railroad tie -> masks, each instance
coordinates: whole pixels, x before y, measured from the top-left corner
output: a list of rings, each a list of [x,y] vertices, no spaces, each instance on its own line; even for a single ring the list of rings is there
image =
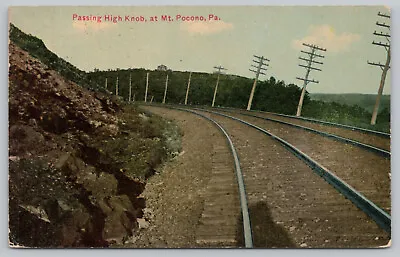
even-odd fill
[[[196,234],[196,242],[199,247],[237,247],[237,235],[239,227],[238,221],[241,214],[238,194],[237,185],[231,152],[226,145],[226,141],[221,137],[214,144],[213,149],[214,153],[212,167],[212,175],[206,188],[202,195],[204,202],[204,208],[199,223]]]

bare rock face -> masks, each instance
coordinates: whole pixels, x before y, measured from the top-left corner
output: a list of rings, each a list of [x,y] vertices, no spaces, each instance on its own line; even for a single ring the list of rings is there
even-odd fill
[[[25,208],[16,205],[10,204],[10,208],[14,208],[12,212],[10,212],[9,218],[14,222],[10,223],[10,230],[15,231],[10,236],[10,244],[13,246],[25,246],[33,244],[37,247],[43,247],[47,245],[56,244],[60,244],[61,242],[57,236],[56,229],[55,225],[44,220],[40,218],[35,214]]]
[[[80,194],[74,184],[68,181],[64,175],[58,170],[48,166],[47,163],[41,160],[29,160],[25,158],[18,161],[14,161],[10,162],[9,174],[10,192],[9,212],[10,239],[11,243],[16,245],[42,247],[49,247],[53,246],[64,247],[76,247],[84,245],[84,240],[86,233],[93,224],[93,219],[85,206],[75,197]]]
[[[98,93],[95,94],[86,90],[72,82],[64,79],[56,72],[51,70],[37,60],[31,57],[27,53],[11,43],[9,47],[10,53],[10,66],[9,70],[10,88],[10,121],[35,119],[45,131],[58,134],[63,133],[73,128],[79,130],[87,132],[93,131],[97,124],[116,125],[118,119],[112,114],[119,110],[119,106],[105,96],[102,96]]]
[[[129,199],[126,195],[122,195],[118,196],[113,196],[106,200],[109,209],[107,209],[107,216],[105,220],[105,224],[103,232],[103,238],[108,242],[113,242],[121,244],[124,238],[121,238],[120,235],[132,236],[132,232],[137,226],[136,217],[135,212],[131,203]]]
[[[9,146],[10,152],[9,185],[9,212],[10,244],[31,247],[104,247],[114,243],[122,243],[124,239],[131,236],[138,227],[136,220],[142,212],[137,196],[144,190],[144,185],[127,176],[112,165],[96,146],[92,146],[91,142],[114,137],[120,133],[119,122],[115,115],[121,108],[117,102],[108,96],[88,91],[62,77],[10,42],[9,95]],[[100,157],[104,162],[99,164]]]
[[[10,155],[21,154],[27,154],[35,149],[38,144],[45,145],[45,140],[44,136],[40,132],[36,131],[33,127],[24,125],[14,125],[10,127],[9,132],[10,140],[13,142],[10,142]]]

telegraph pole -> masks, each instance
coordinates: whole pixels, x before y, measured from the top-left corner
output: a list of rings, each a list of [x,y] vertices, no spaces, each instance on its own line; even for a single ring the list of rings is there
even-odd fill
[[[129,95],[128,102],[131,102],[132,88],[132,82],[131,73],[130,71],[129,84]]]
[[[386,60],[385,64],[371,62],[367,61],[367,63],[371,65],[380,67],[382,70],[382,72],[380,84],[378,91],[378,93],[372,115],[371,121],[371,125],[375,125],[378,113],[380,102],[381,97],[382,95],[385,82],[387,73],[390,68],[391,55],[390,42],[391,44],[390,35],[390,25],[377,21],[376,24],[377,26],[381,27],[389,32],[389,33],[380,32],[374,31],[373,35],[384,38],[387,42],[377,42],[373,41],[372,44],[382,47],[384,47],[387,53]],[[390,19],[390,15],[385,14],[378,12],[378,16],[382,17],[386,19]]]
[[[190,87],[190,84],[192,72],[190,72],[187,86],[186,94],[185,101],[185,105],[187,105],[188,96]]]
[[[320,82],[312,79],[309,79],[309,75],[311,70],[321,71],[321,69],[314,67],[313,64],[317,64],[321,65],[324,63],[314,60],[317,58],[324,58],[324,56],[316,53],[318,52],[316,51],[326,51],[326,49],[318,47],[319,46],[302,43],[304,46],[309,47],[311,52],[301,50],[301,52],[309,56],[305,57],[307,58],[299,57],[299,59],[306,62],[306,65],[302,64],[298,65],[306,69],[306,73],[304,78],[296,77],[298,79],[304,81],[301,94],[297,110],[296,116],[301,116],[302,107],[307,85],[311,82],[312,83],[318,83]]]
[[[165,84],[165,89],[164,93],[163,102],[161,103],[165,104],[167,92],[168,84],[168,75],[167,73]]]
[[[116,96],[118,96],[118,83],[119,81],[118,76],[117,74],[116,83]]]
[[[215,66],[213,67],[219,71],[215,72],[218,74],[217,79],[217,80],[214,92],[212,104],[212,107],[214,107],[214,105],[215,101],[218,88],[219,81],[219,77],[221,73],[221,70],[228,70],[226,69],[221,66]]]
[[[252,67],[257,69],[256,71],[251,69],[248,69],[251,71],[257,74],[256,75],[253,85],[250,95],[248,103],[247,110],[250,110],[251,108],[255,90],[259,75],[261,74],[265,75],[266,74],[262,71],[267,71],[267,69],[262,66],[264,66],[268,67],[270,65],[264,62],[267,61],[271,61],[263,56],[259,57],[261,56],[252,55],[257,59],[252,61],[258,64],[257,66],[253,64],[251,65]]]
[[[147,98],[148,88],[149,74],[149,72],[147,72],[146,81],[145,97],[144,101],[147,102]]]

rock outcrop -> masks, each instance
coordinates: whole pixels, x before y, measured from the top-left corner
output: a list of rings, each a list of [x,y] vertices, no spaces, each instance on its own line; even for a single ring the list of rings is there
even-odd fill
[[[161,162],[163,158],[154,158],[158,161],[150,166],[146,164],[153,158],[164,151],[155,135],[147,136],[142,140],[131,140],[134,136],[139,137],[144,133],[151,131],[134,110],[129,113],[129,120],[124,120],[122,115],[124,107],[115,97],[89,91],[70,81],[66,80],[58,73],[50,69],[11,42],[9,46],[9,151],[9,209],[10,245],[32,247],[104,247],[116,243],[122,243],[139,229],[137,219],[142,217],[143,199],[137,197],[143,191],[146,177],[139,172],[146,174]],[[135,156],[118,145],[124,143],[130,151],[136,150]],[[136,157],[142,161],[137,164],[131,161]],[[116,151],[116,158],[112,151]]]

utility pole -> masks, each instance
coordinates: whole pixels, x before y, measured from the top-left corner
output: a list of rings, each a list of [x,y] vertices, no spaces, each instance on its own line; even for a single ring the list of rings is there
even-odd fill
[[[147,98],[148,88],[149,74],[149,72],[147,72],[146,81],[145,97],[144,101],[147,102]]]
[[[212,103],[212,107],[214,107],[216,97],[218,88],[220,73],[221,75],[221,70],[228,70],[226,69],[221,66],[215,66],[213,67],[219,71],[216,71],[217,75],[218,73],[217,78],[217,80],[214,92]]]
[[[131,102],[132,88],[132,82],[131,73],[130,71],[129,84],[129,95],[128,102]]]
[[[378,113],[380,102],[380,100],[382,95],[385,82],[387,73],[390,68],[391,55],[390,42],[391,44],[390,36],[390,25],[378,21],[377,20],[376,25],[383,28],[389,32],[389,33],[379,32],[374,31],[374,35],[384,38],[388,42],[377,42],[373,41],[372,44],[382,47],[384,47],[387,53],[386,61],[385,64],[371,62],[367,61],[367,63],[371,65],[380,67],[382,70],[382,72],[380,84],[378,91],[378,93],[372,115],[371,121],[371,125],[375,125]],[[390,15],[385,14],[378,12],[378,16],[382,17],[386,19],[390,19]]]
[[[257,59],[252,61],[258,64],[257,66],[253,64],[251,65],[252,67],[257,69],[256,71],[251,69],[248,69],[251,71],[257,74],[256,75],[253,85],[250,95],[248,103],[247,110],[250,110],[251,108],[255,90],[259,75],[261,74],[265,75],[265,73],[261,71],[267,71],[267,69],[262,66],[268,66],[270,65],[264,62],[267,61],[271,61],[263,56],[259,57],[261,56],[252,55]]]
[[[161,103],[165,104],[166,100],[167,91],[168,85],[168,75],[167,73],[165,84],[165,89],[164,93],[163,102]]]
[[[301,94],[297,110],[296,116],[301,116],[302,107],[307,85],[311,82],[312,83],[318,83],[320,82],[309,78],[310,71],[313,70],[321,71],[321,69],[314,67],[313,64],[317,64],[321,65],[324,63],[314,60],[317,58],[324,58],[324,56],[316,53],[318,52],[316,51],[326,51],[326,49],[318,47],[319,46],[302,43],[304,46],[309,47],[311,52],[301,50],[301,52],[309,56],[305,57],[307,58],[299,57],[299,59],[306,62],[306,65],[302,64],[298,65],[306,69],[306,74],[304,78],[296,77],[298,79],[304,81]]]
[[[108,85],[107,76],[105,79],[105,89],[107,90],[108,89]]]
[[[187,105],[188,96],[190,87],[190,84],[192,72],[190,72],[187,86],[186,94],[185,101],[185,105]]]
[[[118,83],[119,81],[118,76],[117,74],[116,83],[116,96],[118,96]]]

